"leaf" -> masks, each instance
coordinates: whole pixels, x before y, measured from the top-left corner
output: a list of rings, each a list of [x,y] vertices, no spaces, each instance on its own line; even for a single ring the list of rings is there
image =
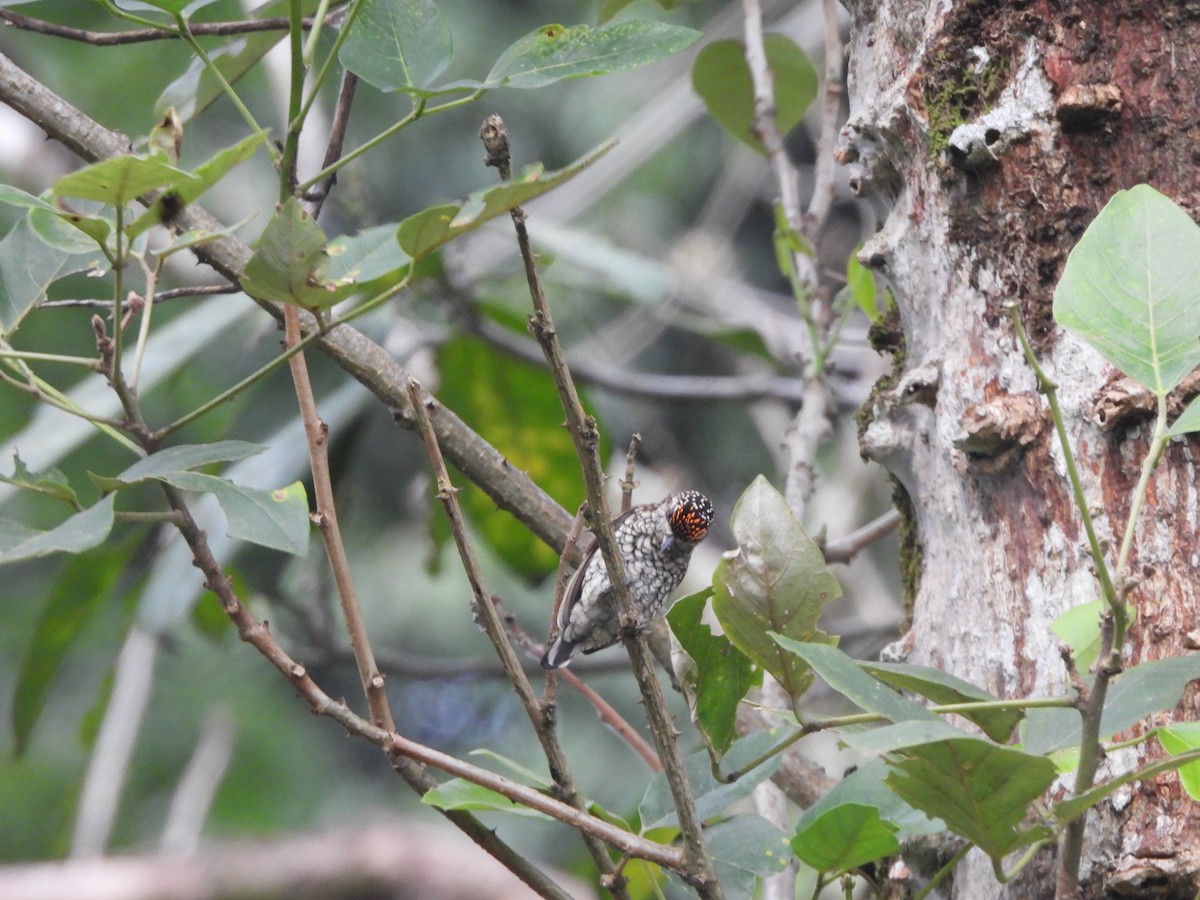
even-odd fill
[[[249,159],[260,145],[266,140],[266,134],[261,133],[248,136],[233,146],[223,149],[191,172],[188,179],[180,183],[157,200],[125,230],[129,238],[133,239],[153,226],[167,221],[182,208],[192,203],[217,183],[237,165]]]
[[[451,778],[425,793],[421,798],[422,803],[444,810],[481,810],[503,812],[520,816],[553,821],[549,816],[509,799],[494,791],[460,778]]]
[[[134,484],[148,477],[191,469],[218,462],[229,462],[239,460],[262,453],[267,447],[243,441],[228,440],[204,444],[188,445],[179,445],[162,449],[135,462],[114,479],[104,485],[105,489],[113,489]]]
[[[718,815],[736,802],[750,795],[757,784],[770,777],[778,767],[780,761],[778,753],[731,783],[721,783],[714,778],[707,751],[702,750],[685,756],[685,766],[696,804],[698,817],[703,820]],[[639,805],[639,813],[643,833],[661,827],[677,827],[678,821],[671,793],[663,772],[658,772],[651,780]],[[767,732],[758,732],[734,743],[721,762],[723,771],[734,771],[752,762],[779,739],[777,735]]]
[[[70,485],[66,477],[57,469],[53,469],[48,472],[39,474],[31,472],[14,450],[14,470],[11,476],[0,475],[0,481],[32,492],[42,494],[62,500],[74,506],[78,506],[79,500],[77,495]]]
[[[535,786],[541,789],[550,790],[553,783],[550,779],[507,757],[486,748],[480,748],[471,751],[471,756],[480,756],[494,760],[510,770],[523,783]]]
[[[1170,437],[1200,431],[1200,396],[1192,399],[1182,413],[1177,417],[1172,425],[1166,432],[1166,436]]]
[[[103,160],[60,179],[53,187],[54,194],[92,200],[115,206],[123,206],[154,190],[173,187],[189,180],[191,176],[186,172],[168,164],[159,156],[143,157],[131,154]]]
[[[919,694],[940,705],[994,701],[999,698],[961,679],[931,667],[894,663],[859,662],[863,670],[895,688]],[[959,713],[981,728],[991,738],[999,742],[1006,742],[1024,716],[1023,710],[1015,709],[996,709],[990,710],[963,711]]]
[[[883,310],[878,307],[878,290],[873,272],[859,261],[853,252],[847,259],[847,286],[854,302],[868,318],[872,323],[877,322],[881,319]]]
[[[331,240],[325,250],[329,258],[328,277],[337,282],[352,281],[362,290],[369,282],[383,288],[381,282],[397,280],[411,263],[411,258],[397,245],[395,225],[383,225],[366,229],[353,236],[341,236]]]
[[[78,553],[96,546],[104,541],[111,530],[114,519],[114,496],[108,496],[89,508],[70,517],[55,528],[45,531],[32,530],[8,521],[0,520],[0,564],[31,559],[57,552]]]
[[[1024,818],[1028,804],[1042,795],[1057,776],[1057,769],[1051,760],[973,738],[964,738],[914,746],[902,752],[900,761],[891,762],[894,770],[886,780],[887,785],[909,804],[943,820],[951,830],[972,842],[994,859],[998,859],[1029,839],[1028,833],[1018,833],[1016,828]]]
[[[967,733],[942,719],[927,720],[923,719],[913,719],[878,727],[869,727],[862,730],[849,731],[841,735],[842,742],[857,753],[866,757],[881,755],[928,743],[970,737]]]
[[[303,483],[298,481],[285,488],[266,490],[242,487],[222,478],[195,472],[176,472],[150,476],[184,490],[213,493],[227,517],[229,537],[302,557],[308,552],[310,523],[307,497]]]
[[[1084,793],[1055,805],[1054,810],[1056,819],[1061,826],[1084,814],[1094,805],[1126,784],[1139,781],[1148,781],[1161,773],[1200,763],[1200,750],[1192,750],[1163,760],[1159,760],[1141,768],[1124,774],[1101,784]]]
[[[76,556],[67,562],[41,612],[17,674],[13,698],[12,717],[16,757],[23,754],[44,707],[46,693],[66,654],[100,607],[105,605],[114,586],[125,568],[130,548],[121,547],[98,559],[96,554]]]
[[[820,814],[802,829],[798,829],[790,844],[795,854],[801,860],[821,872],[838,873],[848,871],[897,852],[900,846],[896,836],[898,826],[881,818],[879,809],[868,805],[846,803],[834,807]]]
[[[797,698],[811,685],[812,675],[807,664],[772,640],[771,631],[796,640],[832,643],[835,639],[819,630],[817,623],[824,604],[841,595],[841,588],[825,565],[820,551],[806,535],[781,495],[760,474],[745,491],[735,507],[730,521],[738,549],[724,554],[713,576],[713,610],[728,639],[752,661],[773,674],[793,698]]]
[[[724,753],[738,736],[734,725],[738,705],[750,688],[762,684],[762,672],[723,635],[716,634],[701,620],[712,591],[707,589],[676,601],[667,614],[671,630],[682,647],[695,664],[695,670],[688,675],[695,695],[695,708],[691,713],[718,754]]]
[[[354,284],[329,279],[325,233],[294,197],[290,197],[276,213],[263,232],[253,256],[246,265],[240,284],[246,292],[260,299],[296,305],[310,310],[329,308],[354,291]]]
[[[47,244],[33,229],[28,216],[19,221],[0,242],[0,338],[11,334],[35,305],[45,298],[46,290],[53,281],[71,273],[90,269],[103,259],[98,247],[93,244],[87,254],[57,249]]]
[[[186,71],[166,87],[154,106],[154,115],[159,118],[170,108],[176,109],[179,118],[185,123],[193,119],[219,99],[225,96],[225,90],[204,61],[194,56]],[[209,60],[231,86],[235,84],[287,35],[286,30],[270,30],[253,33],[231,40],[225,44],[208,52]]]
[[[1072,651],[1077,669],[1082,672],[1091,671],[1098,656],[1100,644],[1101,619],[1108,607],[1104,601],[1096,600],[1073,607],[1056,618],[1050,625],[1051,631],[1063,641]],[[1136,619],[1136,609],[1131,605],[1126,603],[1126,609],[1132,622]]]
[[[780,646],[801,659],[817,673],[829,686],[865,711],[878,714],[894,722],[912,720],[941,721],[937,714],[903,696],[864,672],[859,663],[835,647],[820,643],[802,643],[780,635],[772,635]]]
[[[946,830],[944,823],[909,805],[884,783],[890,771],[881,757],[867,760],[835,785],[829,792],[801,814],[797,822],[796,833],[809,829],[817,819],[826,812],[844,804],[860,804],[878,810],[881,820],[897,825],[896,837],[902,841]]]
[[[604,145],[560,170],[546,173],[540,163],[533,164],[518,172],[507,182],[475,193],[460,203],[434,206],[412,215],[401,222],[396,233],[400,247],[414,259],[418,260],[453,238],[508,212],[513,208],[547,192],[570,179],[604,155],[611,147],[612,143]]]
[[[190,17],[195,11],[217,1],[215,0],[118,0],[117,5],[127,10],[139,11],[146,10],[160,10],[173,15],[179,14],[186,18]]]
[[[729,39],[709,43],[697,54],[692,70],[692,85],[714,119],[731,134],[758,152],[765,153],[765,149],[756,133],[753,85],[742,41]],[[785,136],[801,121],[806,110],[816,96],[818,80],[815,70],[803,51],[791,40],[779,34],[766,34],[763,39],[767,62],[773,76],[776,126],[781,136]]]
[[[783,870],[791,860],[789,839],[778,827],[759,815],[738,815],[704,829],[704,841],[726,895],[733,897],[751,897],[758,878],[772,875]]]
[[[450,64],[452,53],[452,35],[432,0],[364,0],[339,52],[339,60],[344,67],[381,90],[388,91],[427,88]]]
[[[692,29],[653,21],[631,20],[594,28],[584,25],[570,26],[546,25],[519,39],[502,54],[485,80],[484,87],[539,88],[567,78],[600,75],[632,69],[663,58],[685,48],[697,40],[701,33]]]
[[[1162,727],[1156,730],[1156,735],[1164,750],[1169,754],[1178,755],[1191,751],[1200,750],[1200,722],[1181,722]],[[1194,762],[1181,766],[1178,771],[1181,785],[1192,800],[1200,802],[1200,762]]]
[[[1179,206],[1146,184],[1116,193],[1093,221],[1070,254],[1054,295],[1053,316],[1062,326],[1075,332],[1123,372],[1162,398],[1200,363],[1200,229]]]

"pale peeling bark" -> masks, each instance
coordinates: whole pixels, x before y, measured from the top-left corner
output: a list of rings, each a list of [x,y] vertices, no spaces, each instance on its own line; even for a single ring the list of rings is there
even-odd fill
[[[896,378],[880,385],[862,434],[862,449],[894,473],[911,497],[917,540],[904,568],[912,577],[911,630],[890,650],[897,659],[940,667],[1005,697],[1062,694],[1067,677],[1049,623],[1066,609],[1100,596],[1048,413],[1003,308],[1015,301],[1059,394],[1096,523],[1115,554],[1150,427],[1135,390],[1096,354],[1052,323],[1050,299],[1068,251],[1113,192],[1147,180],[1194,213],[1200,204],[1200,178],[1195,163],[1200,22],[1183,4],[1148,5],[1100,0],[1069,4],[902,0],[852,3],[850,116],[838,151],[860,193],[876,201],[885,223],[860,257],[891,283],[898,301]],[[1083,873],[1085,896],[1194,897],[1200,868],[1200,812],[1169,774],[1119,793],[1090,818]],[[1197,441],[1173,442],[1150,488],[1131,566],[1139,581],[1129,598],[1139,609],[1129,662],[1183,654],[1197,607]],[[953,896],[967,900],[1052,897],[1054,855],[1047,850],[1018,884],[1001,889],[982,855],[973,853],[956,873]],[[1101,778],[1137,763],[1131,754],[1116,754],[1101,766]],[[1198,719],[1194,688],[1175,715]]]

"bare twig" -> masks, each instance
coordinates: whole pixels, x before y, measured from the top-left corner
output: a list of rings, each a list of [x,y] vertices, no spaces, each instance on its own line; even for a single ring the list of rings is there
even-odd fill
[[[0,20],[10,27],[97,46],[115,46],[161,40],[179,39],[180,35],[171,29],[146,28],[117,32],[106,32],[92,31],[33,18],[5,9],[0,9]],[[284,31],[290,26],[287,17],[277,18],[190,24],[192,35],[203,36],[224,36],[266,31]],[[313,18],[304,18],[303,26],[306,30],[312,26]]]
[[[581,464],[593,527],[619,609],[624,643],[630,655],[645,704],[649,723],[674,801],[684,845],[684,860],[679,874],[704,897],[720,898],[724,895],[703,842],[700,823],[676,737],[675,726],[653,666],[644,635],[639,633],[633,599],[613,530],[605,490],[603,470],[598,455],[599,435],[595,419],[585,414],[559,342],[529,240],[523,209],[518,206],[510,210],[534,308],[529,325],[542,348],[567,418],[568,428]],[[487,164],[497,167],[503,179],[510,170],[509,146],[502,119],[494,114],[486,119],[480,133],[488,152]]]
[[[343,74],[335,109],[325,157],[321,169],[329,169],[341,156],[358,79],[354,73],[347,69]],[[318,217],[322,206],[337,180],[337,174],[334,170],[322,182],[310,189],[306,196],[310,202],[310,210],[314,218]]]
[[[899,512],[893,509],[883,514],[855,531],[836,541],[830,541],[824,544],[821,549],[826,563],[849,563],[861,551],[887,536],[898,527],[902,518]]]
[[[425,404],[420,385],[410,377],[407,387],[414,411],[418,430],[424,441],[436,481],[438,499],[442,502],[461,561],[473,593],[473,614],[481,624],[503,665],[506,673],[524,707],[545,754],[558,797],[576,809],[586,812],[586,805],[579,791],[557,737],[554,704],[539,701],[506,634],[506,630],[491,593],[486,589],[480,567],[466,532],[465,521],[434,432],[425,410]],[[584,831],[582,835],[588,850],[600,872],[607,876],[615,897],[628,898],[622,878],[612,878],[613,864],[604,845],[594,834]]]
[[[632,495],[636,485],[634,478],[636,457],[641,440],[640,434],[634,433],[631,438],[626,457],[626,467],[624,477],[621,483],[621,503],[620,510],[623,514],[630,509],[632,504]]]
[[[234,294],[242,291],[239,286],[228,284],[177,288],[156,292],[153,299],[155,304],[180,298],[191,297]],[[79,298],[75,299],[49,300],[38,304],[37,309],[83,308],[112,310],[114,301],[88,298]],[[128,301],[121,304],[122,313],[129,305]]]

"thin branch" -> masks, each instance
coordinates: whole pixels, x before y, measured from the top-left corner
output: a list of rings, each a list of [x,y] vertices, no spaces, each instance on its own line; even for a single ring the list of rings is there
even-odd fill
[[[881,515],[871,522],[838,540],[825,543],[821,549],[826,563],[848,563],[863,550],[887,536],[896,529],[902,520],[900,513],[893,509]]]
[[[635,432],[631,437],[626,457],[626,465],[624,477],[621,482],[621,504],[620,509],[622,513],[626,512],[632,507],[632,495],[636,485],[635,478],[635,469],[636,457],[641,441],[641,435]]]
[[[157,304],[180,298],[235,294],[241,292],[241,287],[231,284],[219,284],[176,288],[154,293],[153,303]],[[105,300],[86,298],[51,300],[41,302],[37,306],[38,310],[47,309],[80,308],[112,310],[113,304],[112,300]],[[129,300],[121,304],[121,313],[129,309]]]
[[[322,170],[329,170],[340,157],[343,149],[351,109],[358,81],[357,76],[349,70],[345,70],[336,103],[326,152],[322,166]],[[331,171],[325,180],[310,190],[306,196],[310,203],[310,211],[314,218],[318,217],[324,202],[338,179],[336,171]]]
[[[585,413],[566,362],[546,299],[530,243],[523,209],[518,206],[510,210],[534,308],[529,325],[541,345],[567,418],[568,427],[582,468],[592,523],[620,614],[623,641],[631,658],[653,735],[675,805],[685,852],[680,876],[695,887],[702,897],[720,898],[724,895],[703,842],[700,822],[676,737],[675,725],[658,680],[644,635],[639,633],[633,597],[613,531],[604,482],[605,478],[598,454],[599,435],[595,419]],[[497,168],[503,181],[512,175],[506,130],[499,115],[487,118],[480,133],[488,152],[487,164]]]
[[[442,504],[464,569],[473,593],[472,613],[491,642],[523,706],[543,749],[558,796],[577,810],[586,811],[586,805],[579,791],[556,734],[554,704],[539,701],[515,651],[507,639],[506,630],[493,597],[486,588],[476,555],[467,535],[464,517],[431,424],[425,412],[425,404],[419,383],[410,377],[407,388],[416,415],[417,429],[423,439],[436,481],[438,498]],[[582,832],[589,854],[617,897],[629,898],[622,877],[613,878],[613,864],[604,845],[593,835]]]
[[[22,30],[98,46],[116,46],[162,40],[181,39],[176,31],[164,28],[133,29],[121,32],[106,32],[92,31],[33,18],[5,9],[0,9],[0,20],[8,26]],[[284,31],[290,26],[286,17],[264,19],[191,24],[190,29],[194,36],[228,36],[267,31]],[[310,17],[303,20],[303,26],[306,30],[312,26],[314,20]]]

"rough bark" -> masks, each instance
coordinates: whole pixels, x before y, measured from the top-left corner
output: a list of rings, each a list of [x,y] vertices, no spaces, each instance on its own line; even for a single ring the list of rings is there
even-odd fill
[[[1016,301],[1044,364],[1056,382],[1091,508],[1115,555],[1149,430],[1139,394],[1095,353],[1052,323],[1052,292],[1072,245],[1113,192],[1147,181],[1194,213],[1200,209],[1200,172],[1197,168],[1200,3],[881,0],[852,4],[850,115],[838,152],[859,192],[876,200],[887,220],[860,257],[890,282],[899,305],[890,344],[897,348],[895,376],[880,385],[862,428],[862,451],[886,466],[907,490],[918,540],[909,543],[911,630],[891,650],[896,657],[949,670],[1005,697],[1062,693],[1066,674],[1048,624],[1068,607],[1098,598],[1098,590],[1046,409],[1003,308]],[[1083,874],[1086,896],[1194,897],[1200,868],[1200,814],[1170,774],[1119,793],[1091,816]],[[1182,654],[1196,607],[1197,448],[1194,440],[1172,442],[1150,489],[1130,568],[1138,580],[1129,600],[1138,608],[1129,663]],[[1048,852],[1018,884],[1001,889],[982,855],[971,855],[955,874],[954,897],[1051,897],[1053,856]],[[1188,692],[1176,716],[1197,719],[1197,694]],[[1109,759],[1100,775],[1132,761]]]

